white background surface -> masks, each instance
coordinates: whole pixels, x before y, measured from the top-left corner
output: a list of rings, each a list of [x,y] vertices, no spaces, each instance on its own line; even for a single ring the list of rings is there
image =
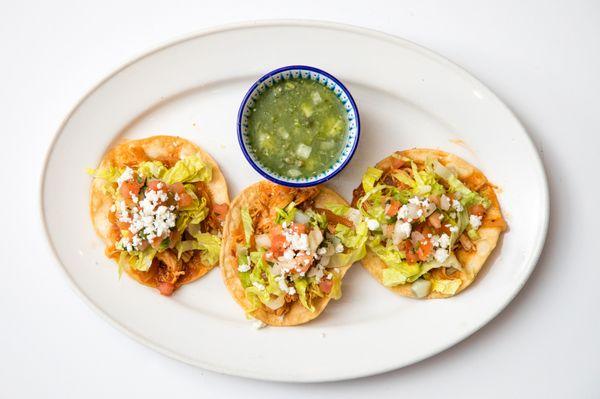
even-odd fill
[[[4,144],[0,152],[2,228],[0,232],[2,283],[0,298],[0,397],[166,397],[214,397],[240,395],[247,397],[348,397],[363,395],[378,397],[600,397],[600,319],[598,311],[600,277],[596,225],[600,219],[593,208],[600,193],[596,175],[599,149],[600,35],[600,2],[566,2],[377,2],[348,2],[198,2],[105,2],[86,6],[83,2],[25,3],[7,2],[0,7],[0,114]],[[552,211],[547,245],[537,268],[519,296],[499,317],[466,341],[440,355],[404,369],[374,377],[345,382],[309,385],[267,383],[214,374],[171,360],[140,345],[115,330],[84,305],[71,289],[47,249],[38,217],[38,182],[44,155],[54,133],[69,110],[89,88],[123,62],[170,39],[207,26],[249,19],[283,17],[321,18],[369,27],[392,33],[431,48],[466,68],[493,90],[511,107],[531,134],[543,158],[549,179]]]

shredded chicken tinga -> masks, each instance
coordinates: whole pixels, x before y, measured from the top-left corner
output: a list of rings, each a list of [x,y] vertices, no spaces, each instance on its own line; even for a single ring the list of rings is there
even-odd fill
[[[221,262],[224,281],[233,296],[249,315],[271,325],[294,325],[308,322],[316,317],[323,311],[330,299],[338,299],[341,295],[341,282],[344,275],[353,262],[364,256],[367,227],[359,212],[349,207],[347,203],[333,191],[323,187],[300,189],[284,187],[267,182],[261,182],[246,188],[233,202],[225,223]]]
[[[380,162],[364,174],[362,184],[354,190],[353,203],[361,212],[366,219],[369,230],[367,245],[368,253],[361,263],[378,281],[400,295],[421,298],[439,298],[453,296],[471,284],[496,245],[501,234],[506,228],[493,187],[482,173],[459,157],[437,150],[415,149],[396,153]]]
[[[119,268],[141,283],[158,289],[161,294],[170,295],[180,286],[200,278],[217,265],[220,252],[222,225],[229,207],[226,183],[214,160],[194,144],[180,138],[167,136],[156,136],[150,138],[126,142],[115,147],[106,154],[98,168],[89,172],[94,176],[90,206],[95,229],[106,243],[106,255],[118,262]]]

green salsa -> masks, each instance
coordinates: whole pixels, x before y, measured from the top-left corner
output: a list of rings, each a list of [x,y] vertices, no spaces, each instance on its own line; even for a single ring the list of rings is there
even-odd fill
[[[346,112],[342,103],[332,91],[318,82],[307,79],[292,78],[275,83],[261,94],[255,102],[248,120],[248,138],[258,160],[264,166],[281,175],[293,178],[314,176],[324,171],[334,164],[345,144],[347,132]]]

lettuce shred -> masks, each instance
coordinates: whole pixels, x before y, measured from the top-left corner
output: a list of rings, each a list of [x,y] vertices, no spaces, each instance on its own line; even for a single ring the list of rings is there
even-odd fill
[[[253,234],[253,222],[248,209],[249,208],[245,207],[241,209],[241,216],[244,232],[245,237],[246,245],[250,246],[252,236]]]
[[[212,178],[212,169],[207,165],[204,162],[198,155],[192,155],[180,160],[171,168],[164,173],[161,179],[168,184],[173,184],[178,182],[185,183],[190,183],[202,181],[209,182]]]

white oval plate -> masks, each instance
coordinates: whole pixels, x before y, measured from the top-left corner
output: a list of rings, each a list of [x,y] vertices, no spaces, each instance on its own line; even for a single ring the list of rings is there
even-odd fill
[[[486,324],[510,302],[528,278],[543,247],[548,221],[547,184],[541,162],[527,133],[507,108],[490,90],[453,63],[413,43],[374,31],[327,23],[292,21],[277,21],[233,25],[210,30],[164,46],[131,62],[100,83],[75,108],[63,124],[49,152],[41,188],[42,213],[51,246],[77,292],[95,310],[128,335],[162,353],[185,362],[218,372],[269,380],[302,381],[337,380],[375,374],[414,363],[454,345]],[[118,279],[116,266],[104,257],[102,243],[95,235],[89,219],[88,196],[90,181],[84,168],[95,167],[108,147],[121,137],[136,138],[158,134],[180,135],[202,146],[217,160],[226,176],[232,196],[259,178],[243,157],[236,141],[236,114],[243,95],[255,79],[271,69],[290,64],[314,65],[335,75],[348,86],[358,104],[362,121],[362,138],[353,160],[331,185],[349,199],[365,168],[396,150],[417,146],[438,148],[458,154],[480,167],[499,188],[500,202],[510,227],[474,285],[457,297],[445,300],[419,301],[396,296],[375,282],[357,263],[345,277],[343,299],[331,303],[322,316],[303,327],[254,329],[223,286],[218,269],[168,298],[125,277]]]

